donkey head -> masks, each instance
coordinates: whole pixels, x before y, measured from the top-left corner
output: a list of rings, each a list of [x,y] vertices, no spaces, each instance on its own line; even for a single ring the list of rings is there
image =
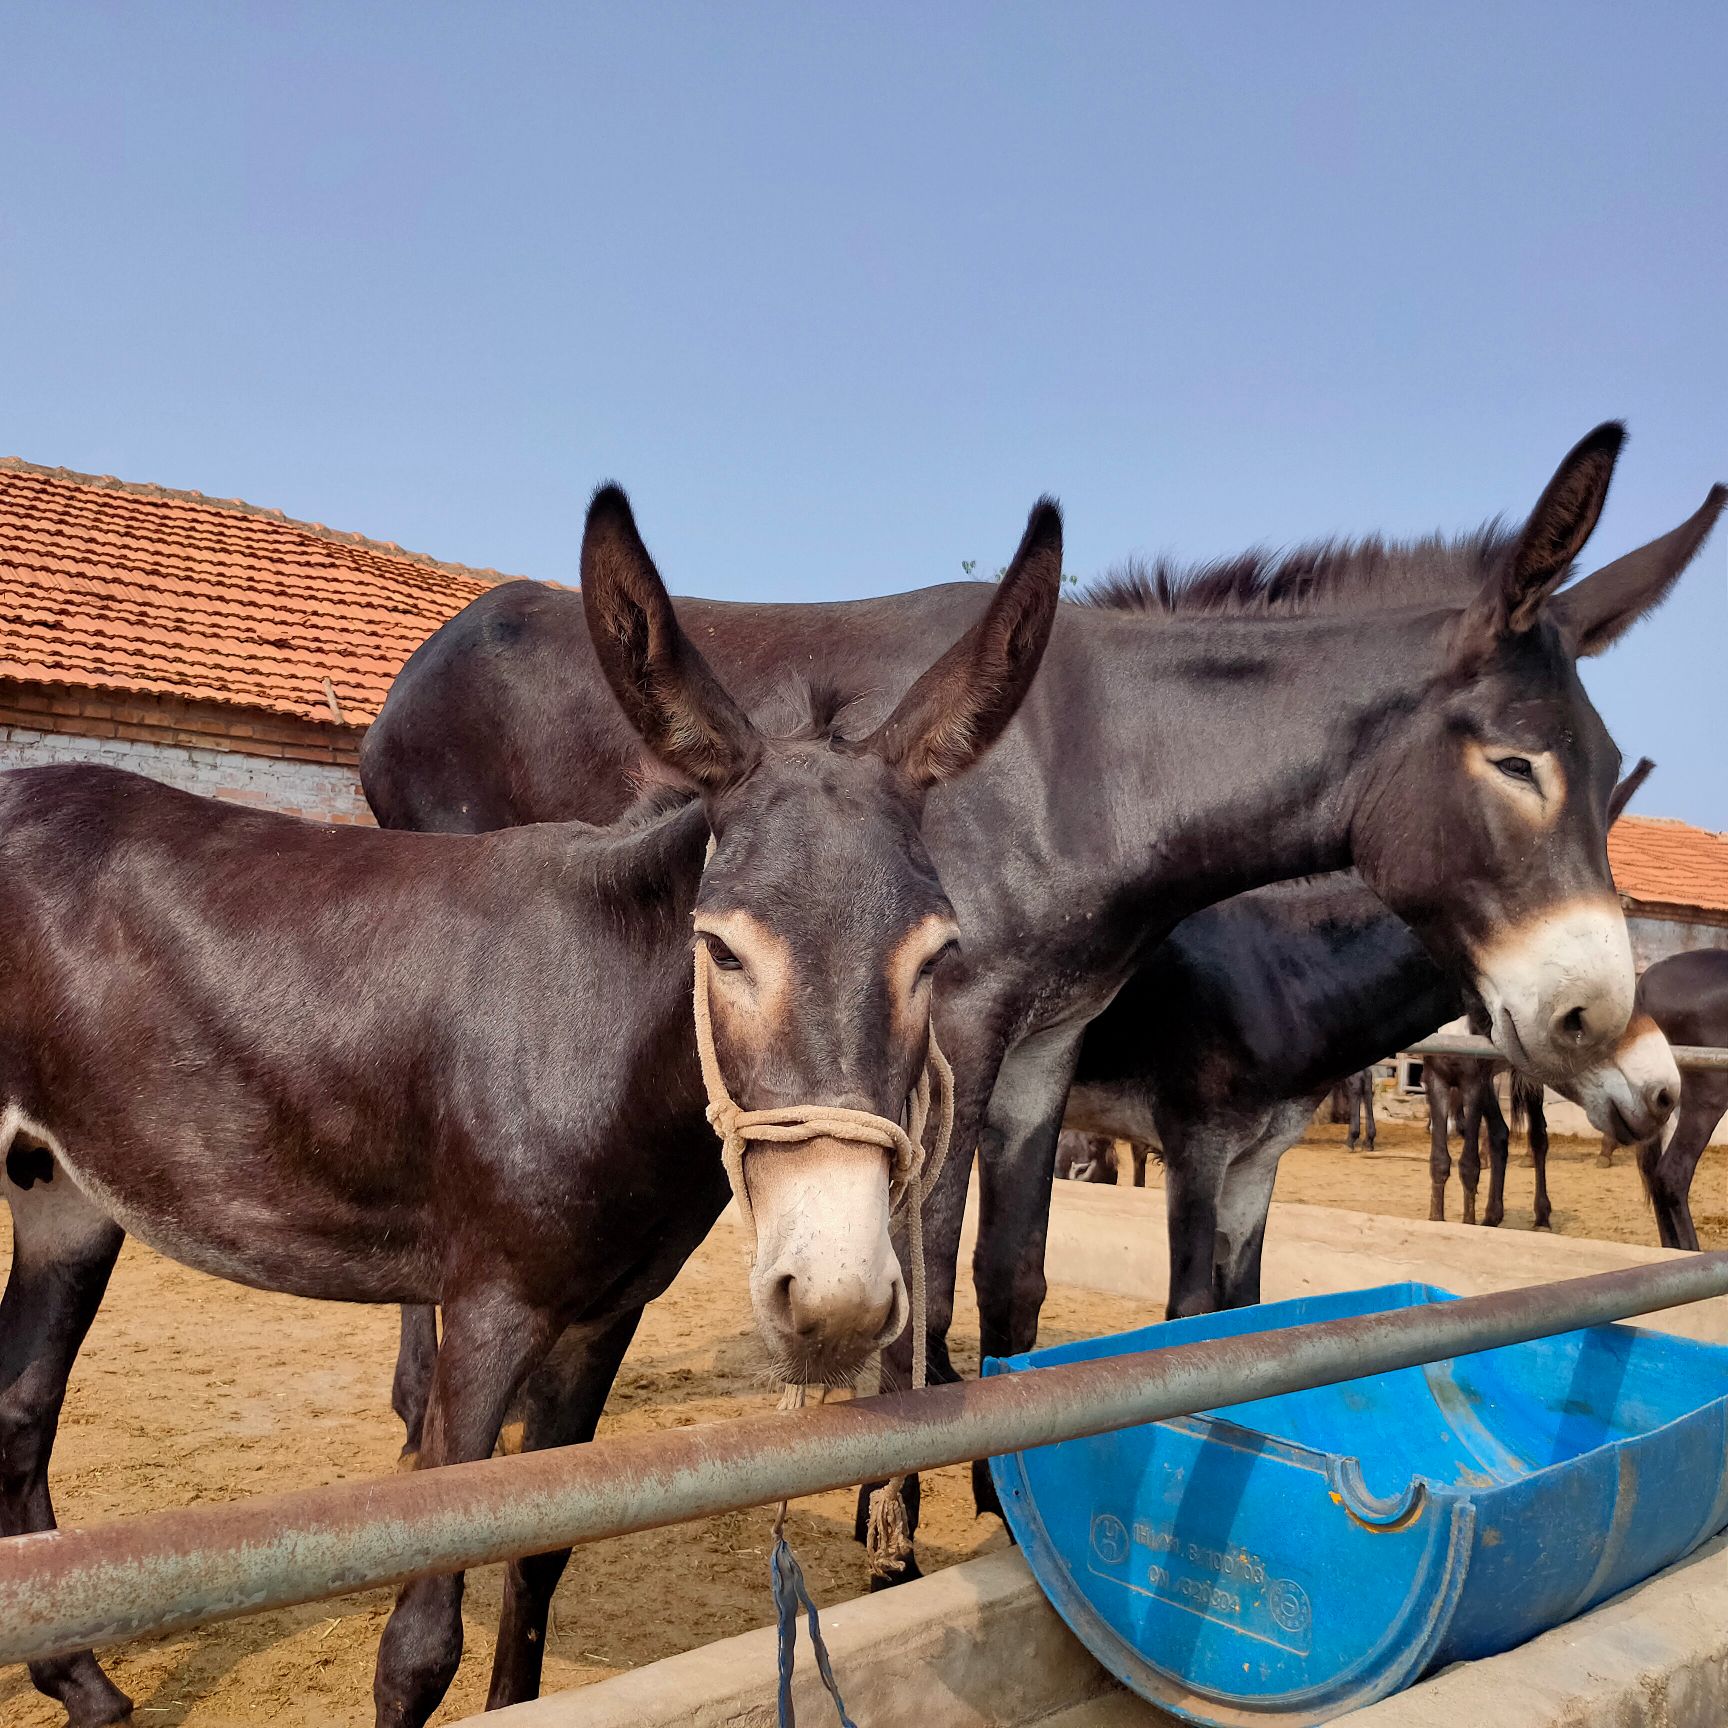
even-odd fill
[[[582,552],[582,598],[600,664],[627,716],[654,755],[701,794],[715,844],[694,905],[695,939],[708,950],[714,1047],[729,1093],[745,1111],[822,1104],[900,1119],[927,1058],[934,974],[958,941],[957,923],[919,832],[926,792],[966,771],[1003,732],[1027,692],[1048,638],[1060,588],[1062,520],[1047,499],[1034,507],[1019,549],[980,620],[915,682],[885,722],[858,742],[832,734],[765,738],[728,695],[681,628],[621,491],[606,487],[591,503]],[[904,1325],[908,1302],[889,1230],[890,1175],[886,1153],[846,1140],[750,1146],[743,1167],[758,1238],[750,1289],[758,1325],[787,1380],[843,1380]]]
[[[1359,806],[1358,861],[1371,885],[1420,932],[1443,965],[1472,980],[1502,1053],[1538,1077],[1560,1087],[1611,1051],[1627,1028],[1635,974],[1626,926],[1608,867],[1606,835],[1620,756],[1578,678],[1576,659],[1601,652],[1662,599],[1708,535],[1728,493],[1716,486],[1698,513],[1669,534],[1559,592],[1600,515],[1624,433],[1617,423],[1590,432],[1565,458],[1522,529],[1488,560],[1479,593],[1447,621],[1438,698],[1413,716],[1396,759]]]
[[[1592,1125],[1622,1144],[1635,1144],[1657,1135],[1679,1104],[1681,1079],[1670,1044],[1648,1014],[1634,1014],[1617,1041],[1602,1057],[1585,1065],[1557,1089],[1584,1109]],[[1607,819],[1611,828],[1655,767],[1649,758],[1643,758],[1615,788],[1608,802]]]

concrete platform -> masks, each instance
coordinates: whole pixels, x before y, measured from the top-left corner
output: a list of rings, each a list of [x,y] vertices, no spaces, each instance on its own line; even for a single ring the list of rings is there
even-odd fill
[[[1090,1658],[1048,1605],[1016,1551],[987,1556],[886,1594],[837,1605],[822,1614],[834,1669],[858,1728],[1172,1728],[1178,1720],[1122,1690]],[[1338,1719],[1355,1728],[1719,1728],[1728,1721],[1728,1543],[1719,1540],[1657,1578],[1506,1655],[1449,1669],[1386,1701]],[[513,1728],[773,1728],[776,1638],[769,1628],[713,1644],[611,1680],[470,1720]],[[801,1633],[795,1702],[800,1723],[830,1725],[834,1718]]]

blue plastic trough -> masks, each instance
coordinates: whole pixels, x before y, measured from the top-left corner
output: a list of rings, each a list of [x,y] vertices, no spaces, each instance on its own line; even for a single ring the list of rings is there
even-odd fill
[[[1616,1324],[998,1458],[991,1467],[1010,1525],[1044,1591],[1071,1628],[1122,1682],[1175,1714],[1225,1728],[1251,1723],[1318,1724],[1395,1692],[1441,1664],[1503,1652],[1655,1573],[1728,1524],[1728,1349]],[[1404,1284],[1211,1315],[986,1363],[989,1375],[1456,1299],[1426,1285]]]

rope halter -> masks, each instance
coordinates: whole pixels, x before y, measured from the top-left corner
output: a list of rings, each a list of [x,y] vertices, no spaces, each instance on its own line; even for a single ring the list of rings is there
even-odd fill
[[[716,1053],[710,1007],[712,963],[706,944],[698,939],[694,951],[694,1018],[701,1072],[708,1100],[706,1117],[722,1141],[722,1162],[748,1233],[752,1259],[755,1251],[756,1225],[743,1165],[748,1143],[788,1144],[828,1139],[875,1147],[887,1153],[890,1165],[890,1214],[906,1204],[910,1267],[913,1389],[922,1389],[926,1382],[926,1281],[922,1218],[923,1205],[948,1155],[954,1116],[953,1073],[930,1026],[925,1065],[905,1106],[905,1125],[874,1113],[819,1104],[746,1111],[729,1095]],[[897,1569],[912,1552],[901,1493],[904,1478],[895,1478],[872,1499],[867,1547],[873,1572],[885,1575]],[[934,1142],[927,1156],[922,1141],[934,1108]],[[894,1321],[878,1346],[889,1344],[901,1328]]]

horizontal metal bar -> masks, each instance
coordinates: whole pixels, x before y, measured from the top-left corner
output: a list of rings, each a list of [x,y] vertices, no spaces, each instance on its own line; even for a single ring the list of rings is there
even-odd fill
[[[1438,1034],[1407,1047],[1401,1054],[1420,1058],[1427,1055],[1480,1057],[1502,1060],[1502,1053],[1485,1037],[1460,1034]],[[1682,1070],[1711,1071],[1728,1070],[1728,1048],[1705,1046],[1671,1046],[1676,1065]]]
[[[1728,1294],[1728,1252],[1716,1252],[1503,1293],[944,1386],[311,1490],[0,1541],[0,1663],[37,1658],[706,1516],[1447,1358]]]

